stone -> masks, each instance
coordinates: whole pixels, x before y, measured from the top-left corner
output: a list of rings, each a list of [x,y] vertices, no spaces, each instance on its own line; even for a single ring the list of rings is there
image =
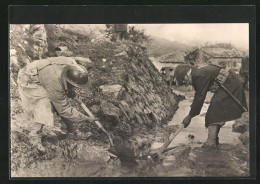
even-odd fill
[[[191,134],[190,135],[189,133],[188,138],[193,139],[194,139],[195,136]]]
[[[120,113],[120,109],[116,107],[116,106],[111,103],[104,101],[102,101],[101,104],[101,109],[103,113],[104,114],[106,115],[118,117]]]
[[[232,131],[234,132],[245,133],[248,129],[248,125],[242,122],[237,120],[232,126]]]
[[[143,110],[138,106],[140,105],[136,104],[134,110],[135,108],[135,111],[139,113],[143,113]]]
[[[89,58],[77,57],[73,57],[74,60],[84,63],[92,63],[92,62]]]
[[[174,155],[170,155],[168,156],[163,159],[163,164],[162,162],[163,166],[169,166],[177,164],[176,163],[176,157]]]
[[[140,114],[135,113],[137,114],[135,115],[138,123],[141,124],[143,124],[143,120],[142,119],[139,115]]]
[[[115,51],[115,53],[120,53],[126,50],[127,48],[128,47],[124,44],[123,44],[118,47],[117,48]]]
[[[122,85],[102,85],[101,87],[100,85],[100,89],[102,90],[103,95],[107,96],[108,97],[112,97],[117,98],[120,91],[125,89],[123,87]]]
[[[249,143],[249,131],[247,131],[245,132],[239,136],[239,140],[245,145],[248,145]]]
[[[122,100],[121,103],[122,107],[127,111],[131,110],[130,109],[130,106],[125,102],[127,101]]]
[[[13,64],[18,65],[18,61],[16,56],[11,56],[10,59],[10,64]]]
[[[133,98],[129,93],[125,93],[125,101],[129,104],[134,104],[134,102],[135,102]]]
[[[123,51],[115,55],[115,57],[123,56],[127,58],[128,58],[128,53],[127,55],[126,51]]]
[[[14,49],[10,49],[10,56],[15,56],[16,54],[16,50]]]
[[[130,118],[134,118],[135,116],[135,111],[134,107],[130,107],[132,108],[128,111],[128,114]]]
[[[98,113],[100,109],[98,105],[94,105],[90,107],[91,112]]]

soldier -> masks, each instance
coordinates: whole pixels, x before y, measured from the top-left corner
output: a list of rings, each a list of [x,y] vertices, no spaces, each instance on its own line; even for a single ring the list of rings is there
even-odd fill
[[[221,127],[228,121],[234,120],[240,118],[243,112],[245,112],[234,100],[230,95],[229,95],[221,88],[216,84],[215,79],[221,82],[224,86],[240,103],[247,111],[247,106],[246,99],[242,82],[239,76],[235,74],[235,72],[227,68],[225,69],[219,66],[215,65],[209,65],[202,67],[197,68],[191,65],[180,65],[176,67],[174,76],[178,85],[192,85],[195,90],[195,94],[191,109],[188,115],[184,118],[183,122],[185,129],[190,123],[192,118],[200,114],[207,92],[210,91],[214,93],[205,117],[205,127],[208,128],[208,136],[207,140],[202,147],[211,148],[218,148],[219,142],[218,135]]]
[[[116,39],[117,43],[119,40],[119,42],[125,39],[125,37],[127,30],[127,24],[115,24],[114,27],[114,31],[116,35]]]
[[[43,24],[31,24],[30,27],[29,31],[30,39],[33,43],[32,48],[33,46],[32,53],[32,57],[35,59],[42,59],[42,57],[44,57],[48,51],[47,36],[45,29]]]
[[[87,70],[82,66],[77,64],[74,59],[66,57],[54,57],[46,59],[37,60],[29,64],[19,71],[18,78],[18,87],[22,102],[23,107],[29,121],[34,123],[31,133],[31,143],[37,147],[39,151],[45,152],[45,150],[41,143],[41,137],[39,133],[44,126],[50,129],[54,128],[54,112],[56,111],[67,126],[67,130],[68,136],[76,138],[82,136],[75,129],[74,123],[86,121],[95,121],[97,119],[84,115],[71,106],[68,99],[75,97],[74,87],[85,89],[88,81],[88,77]]]

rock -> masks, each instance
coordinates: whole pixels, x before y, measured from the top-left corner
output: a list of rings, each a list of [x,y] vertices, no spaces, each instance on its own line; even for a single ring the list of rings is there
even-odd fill
[[[133,98],[129,93],[125,93],[125,101],[129,104],[134,104],[135,102]]]
[[[169,155],[171,156],[168,156],[163,159],[163,164],[162,162],[163,166],[169,166],[177,164],[176,163],[176,157],[173,155]]]
[[[120,109],[115,106],[111,103],[105,102],[107,101],[102,101],[101,104],[101,109],[103,113],[104,114],[106,115],[118,117],[120,113]]]
[[[247,131],[248,127],[248,125],[246,125],[246,124],[242,122],[237,120],[232,126],[232,131],[234,132],[245,133]]]
[[[100,87],[101,91],[102,90],[103,95],[104,95],[108,97],[112,97],[117,98],[120,91],[125,89],[122,87],[124,86],[119,85],[103,85],[101,86]]]
[[[175,155],[175,156],[178,160],[182,160],[187,158],[188,157],[191,150],[191,147],[186,145],[181,145],[175,149],[171,150],[167,152],[166,151],[166,155]]]
[[[10,56],[15,56],[16,54],[16,50],[14,49],[10,49]]]
[[[122,56],[126,57],[127,59],[128,57],[128,53],[127,55],[126,51],[122,51],[122,52],[115,55],[115,57]]]
[[[68,57],[73,55],[73,52],[69,50],[68,49],[66,46],[61,46],[63,47],[57,47],[55,51],[55,52],[57,55],[58,56],[64,56]],[[79,56],[78,58],[80,58]]]
[[[136,104],[134,110],[135,108],[135,111],[139,113],[143,113],[143,110],[138,106],[140,105]]]
[[[81,63],[92,63],[92,61],[88,58],[78,57],[74,57],[72,58]]]
[[[247,131],[245,132],[239,136],[239,140],[245,145],[248,145],[249,143],[249,131]]]
[[[90,107],[91,112],[98,113],[100,109],[98,105],[94,105]]]
[[[127,46],[125,44],[121,44],[121,45],[116,48],[118,49],[115,49],[115,53],[120,53],[126,50],[127,50]]]
[[[191,134],[190,135],[189,133],[188,138],[193,139],[194,139],[195,136]]]
[[[123,108],[127,111],[130,111],[130,106],[126,103],[127,102],[123,100],[122,102],[121,100],[121,104]]]
[[[18,65],[18,61],[16,56],[11,56],[10,59],[10,64],[13,64]]]
[[[137,114],[135,115],[138,123],[141,124],[143,124],[143,120],[142,119],[139,115],[140,114],[135,113]]]

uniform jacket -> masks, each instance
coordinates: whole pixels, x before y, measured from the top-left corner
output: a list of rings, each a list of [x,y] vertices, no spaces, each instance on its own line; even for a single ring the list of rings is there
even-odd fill
[[[61,116],[73,122],[81,122],[85,120],[86,120],[86,116],[78,111],[73,107],[70,105],[67,97],[65,94],[65,89],[64,85],[66,81],[61,78],[61,74],[65,66],[71,65],[75,65],[77,64],[74,59],[66,57],[52,57],[54,58],[42,59],[44,60],[39,60],[36,67],[37,67],[38,73],[38,78],[40,83],[46,90],[48,94],[49,99],[52,103],[59,114]]]
[[[114,26],[114,30],[115,32],[124,31],[126,32],[127,30],[127,24],[115,24]]]
[[[213,123],[230,121],[236,119],[240,118],[243,112],[239,106],[234,102],[232,98],[228,95],[220,88],[218,88],[211,100],[205,119],[205,127]],[[217,66],[213,65],[210,65],[198,68],[193,68],[191,73],[192,77],[192,84],[195,90],[195,94],[193,102],[191,106],[190,114],[192,118],[193,116],[199,115],[205,99],[210,86],[213,85],[214,81],[218,74],[221,68]],[[230,69],[228,77],[223,84],[241,103],[243,106],[247,108],[246,99],[242,82],[239,76]]]

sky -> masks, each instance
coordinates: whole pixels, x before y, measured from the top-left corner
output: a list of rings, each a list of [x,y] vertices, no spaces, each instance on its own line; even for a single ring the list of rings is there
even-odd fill
[[[145,30],[146,34],[153,36],[160,37],[171,41],[175,41],[186,44],[194,45],[207,43],[222,43],[220,42],[230,43],[237,47],[245,49],[249,49],[249,24],[245,23],[214,23],[210,24],[129,24],[130,26],[133,25],[137,28]]]

